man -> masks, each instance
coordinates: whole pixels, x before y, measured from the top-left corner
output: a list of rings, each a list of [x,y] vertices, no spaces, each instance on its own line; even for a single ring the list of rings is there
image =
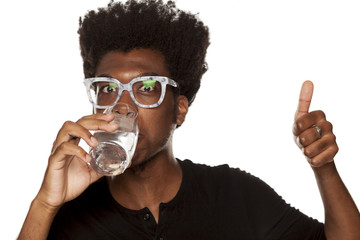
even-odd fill
[[[305,82],[302,89],[294,126],[294,134],[298,146],[302,149],[314,171],[324,203],[326,217],[324,225],[306,216],[290,206],[262,181],[242,171],[224,166],[210,167],[176,159],[172,152],[172,135],[176,128],[182,124],[199,88],[202,74],[206,71],[205,54],[209,44],[208,29],[195,16],[178,10],[173,3],[164,4],[158,1],[146,1],[138,2],[131,0],[125,3],[111,3],[105,8],[89,12],[81,22],[79,28],[81,52],[84,63],[85,78],[114,78],[120,86],[131,82],[140,77],[152,76],[175,80],[176,84],[154,89],[165,93],[164,99],[159,99],[157,107],[143,106],[136,101],[136,92],[123,91],[118,101],[113,102],[115,109],[118,103],[126,103],[138,109],[139,139],[131,167],[122,174],[112,178],[103,178],[88,165],[90,157],[78,144],[81,138],[91,147],[97,146],[97,141],[90,132],[94,130],[115,131],[117,127],[111,123],[114,117],[95,108],[95,114],[81,118],[76,122],[66,122],[60,130],[55,142],[41,189],[32,204],[19,237],[21,239],[109,239],[326,239],[360,239],[360,214],[337,173],[333,159],[338,150],[331,124],[326,120],[323,112],[319,111],[308,113],[313,87],[311,82]]]

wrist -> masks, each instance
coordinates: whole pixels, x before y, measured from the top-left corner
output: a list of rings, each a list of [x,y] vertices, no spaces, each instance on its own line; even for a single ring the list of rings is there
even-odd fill
[[[53,206],[40,199],[37,195],[32,202],[31,205],[31,207],[37,209],[39,211],[43,212],[43,213],[55,216],[58,211],[61,207],[62,206]]]
[[[36,197],[32,202],[28,213],[19,235],[18,239],[35,239],[39,240],[46,239],[52,223],[60,207],[55,208],[46,204],[40,200]]]
[[[334,161],[331,162],[326,164],[320,167],[316,167],[312,166],[313,171],[316,177],[325,178],[327,178],[331,176],[336,176],[333,174],[338,174],[335,163]]]

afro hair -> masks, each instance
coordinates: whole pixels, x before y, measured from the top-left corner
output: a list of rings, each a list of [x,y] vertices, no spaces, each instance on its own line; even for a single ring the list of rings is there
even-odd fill
[[[172,78],[179,84],[179,90],[178,94],[186,96],[190,105],[193,101],[200,86],[202,76],[207,70],[207,65],[205,61],[206,52],[209,45],[209,32],[207,27],[200,21],[196,15],[180,10],[176,7],[175,3],[171,1],[164,3],[160,0],[129,0],[124,3],[111,1],[106,7],[100,8],[96,11],[90,11],[80,20],[78,33],[79,35],[81,55],[83,60],[83,67],[85,78],[94,77],[97,65],[103,56],[110,51],[115,51],[128,52],[134,49],[138,49],[143,48],[156,50],[160,52],[164,55],[167,66]]]

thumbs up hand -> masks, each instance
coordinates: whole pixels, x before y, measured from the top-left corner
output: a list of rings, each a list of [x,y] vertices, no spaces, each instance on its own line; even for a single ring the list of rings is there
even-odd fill
[[[310,165],[313,167],[320,167],[335,160],[334,157],[338,151],[338,147],[336,142],[336,138],[332,131],[332,124],[326,120],[324,112],[318,111],[309,112],[309,109],[313,93],[314,84],[310,81],[305,81],[302,86],[297,110],[295,116],[295,121],[293,127],[293,131],[295,142],[303,152]]]

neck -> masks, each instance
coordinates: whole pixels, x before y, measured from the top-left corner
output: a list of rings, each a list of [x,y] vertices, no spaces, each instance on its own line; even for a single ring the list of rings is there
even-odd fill
[[[157,221],[158,208],[160,203],[165,203],[171,201],[175,196],[180,188],[182,177],[181,167],[177,161],[170,152],[164,150],[156,155],[152,160],[148,162],[144,168],[140,170],[132,169],[128,169],[122,174],[112,178],[108,178],[108,180],[110,191],[116,201],[124,207],[134,210],[138,210],[148,206]]]

